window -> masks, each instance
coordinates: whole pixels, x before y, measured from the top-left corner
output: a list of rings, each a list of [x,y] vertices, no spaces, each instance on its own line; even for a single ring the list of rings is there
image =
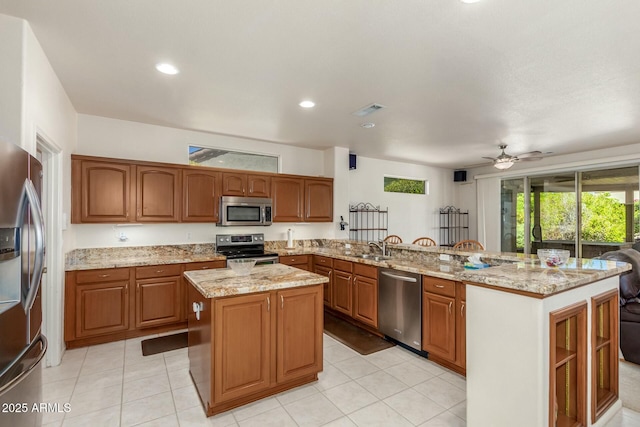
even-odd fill
[[[279,173],[279,156],[269,155],[215,148],[211,148],[195,146],[189,146],[189,164],[192,165],[225,168],[268,172]]]
[[[402,178],[394,177],[384,177],[384,192],[391,192],[413,194],[428,194],[428,182],[424,180],[419,180]]]

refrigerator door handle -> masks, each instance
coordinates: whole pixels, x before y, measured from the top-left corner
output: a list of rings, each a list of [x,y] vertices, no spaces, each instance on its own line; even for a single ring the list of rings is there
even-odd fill
[[[33,274],[30,281],[28,294],[25,299],[23,307],[27,315],[32,307],[36,298],[43,272],[44,266],[45,243],[44,240],[44,221],[37,192],[31,180],[27,178],[24,182],[18,220],[22,227],[24,224],[24,214],[25,207],[28,203],[30,211],[31,211],[35,234],[35,252]]]
[[[28,376],[38,365],[45,355],[48,345],[47,341],[44,335],[40,334],[34,341],[21,352],[11,365],[8,366],[4,371],[0,373],[0,396],[5,391],[15,386]],[[24,357],[32,351],[39,343],[42,345],[41,349],[38,355],[28,368],[23,369],[21,373],[12,379],[5,383],[2,378],[16,363],[20,363]]]

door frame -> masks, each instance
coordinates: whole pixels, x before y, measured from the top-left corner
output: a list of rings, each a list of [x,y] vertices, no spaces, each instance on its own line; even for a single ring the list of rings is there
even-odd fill
[[[47,209],[43,212],[45,220],[45,231],[46,253],[45,260],[46,274],[43,274],[42,283],[42,304],[43,314],[42,333],[48,338],[48,350],[45,356],[45,366],[55,366],[60,364],[64,350],[63,327],[64,264],[62,231],[64,226],[62,211],[63,205],[63,161],[61,148],[56,144],[39,129],[36,129],[36,149],[42,153],[43,181],[42,198],[46,203]]]

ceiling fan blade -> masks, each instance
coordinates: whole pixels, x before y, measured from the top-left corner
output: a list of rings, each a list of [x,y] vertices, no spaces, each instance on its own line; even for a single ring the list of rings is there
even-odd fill
[[[494,161],[498,160],[496,158],[488,157],[483,156],[482,158]]]
[[[540,157],[544,154],[540,151],[531,151],[533,152],[529,152],[517,155],[518,158],[522,160],[532,157]]]
[[[535,157],[531,156],[533,157],[528,157],[522,158],[518,157],[518,161],[538,161],[543,159],[543,157]]]

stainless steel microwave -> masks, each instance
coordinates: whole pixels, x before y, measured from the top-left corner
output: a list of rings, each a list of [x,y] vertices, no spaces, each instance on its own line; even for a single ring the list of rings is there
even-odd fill
[[[268,198],[238,197],[224,196],[221,199],[220,217],[217,225],[226,226],[267,226],[272,224],[272,199]]]

